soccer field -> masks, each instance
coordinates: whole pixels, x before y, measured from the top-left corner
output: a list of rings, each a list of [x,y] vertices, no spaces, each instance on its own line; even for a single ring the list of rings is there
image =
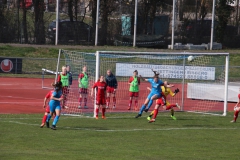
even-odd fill
[[[229,123],[233,118],[233,108],[236,103],[228,102],[227,116],[220,116],[223,111],[223,101],[208,101],[192,98],[187,98],[187,83],[192,81],[184,81],[186,84],[181,86],[180,80],[170,80],[181,92],[174,97],[168,99],[174,104],[177,103],[181,104],[183,98],[182,112],[176,108],[175,116],[178,120],[173,120],[170,116],[170,112],[162,112],[162,107],[155,123],[148,123],[147,118],[148,113],[143,113],[142,117],[136,119],[137,111],[133,110],[128,111],[129,93],[128,76],[119,77],[118,81],[119,85],[117,93],[117,107],[113,110],[107,110],[106,117],[106,121],[100,118],[97,120],[93,118],[93,98],[89,96],[88,103],[88,109],[78,109],[78,98],[79,94],[77,78],[74,79],[70,91],[73,95],[67,109],[62,110],[64,114],[71,113],[82,115],[77,117],[62,115],[59,120],[56,131],[45,127],[40,129],[40,126],[45,109],[43,109],[43,98],[49,90],[41,88],[44,86],[49,87],[54,80],[53,76],[47,74],[43,84],[43,80],[39,76],[32,73],[42,72],[42,68],[52,69],[56,70],[55,64],[53,64],[53,59],[46,60],[44,59],[33,61],[34,59],[22,58],[26,60],[23,64],[23,72],[32,74],[2,74],[0,76],[1,85],[0,100],[0,160],[62,160],[130,160],[195,160],[217,160],[221,159],[228,160],[232,160],[239,159],[239,122],[235,123]],[[150,84],[142,82],[140,86],[140,95],[138,104],[139,108],[143,103],[149,92],[146,88]],[[104,74],[109,67],[115,68],[114,63],[116,61],[105,57],[105,68],[98,70]],[[26,50],[32,50],[30,55],[42,57],[48,58],[50,51],[45,51],[37,52],[35,48],[29,49]],[[239,79],[239,72],[237,66],[230,69],[229,74],[235,81]],[[218,113],[219,116],[206,115],[187,112],[185,111],[198,111]],[[151,59],[147,57],[141,64],[145,64],[159,63],[155,59]],[[239,61],[238,54],[232,54],[230,58],[235,62],[230,65],[236,65]],[[219,80],[224,77],[223,67],[219,67],[220,69],[216,72],[219,77],[215,80]],[[205,59],[198,62],[196,58],[194,61],[199,63],[197,65],[207,64]],[[19,53],[20,57],[28,57],[24,50]],[[51,53],[54,60],[57,56],[57,50]],[[168,63],[162,63],[169,65],[176,65],[178,62],[170,63],[171,58]],[[16,50],[5,54],[11,57]],[[76,76],[78,75],[80,66],[76,66]],[[220,62],[219,59],[211,59],[213,63]],[[95,65],[90,64],[94,73]],[[125,60],[120,63],[124,64],[129,61]],[[89,62],[96,62],[89,58]],[[214,95],[221,92],[217,90]],[[11,50],[7,46],[5,50]],[[138,59],[134,59],[134,65]],[[153,103],[151,110],[155,107]],[[95,82],[93,77],[91,82]],[[196,89],[200,93],[201,89]],[[218,85],[223,83],[219,81]]]
[[[172,120],[169,112],[160,112],[155,123],[149,123],[146,119],[148,114],[144,112],[143,116],[138,119],[134,118],[135,113],[107,113],[107,120],[92,118],[92,115],[79,117],[75,117],[61,116],[56,131],[45,127],[40,129],[42,114],[0,114],[0,160],[23,160],[32,159],[36,160],[51,159],[67,159],[71,160],[76,159],[90,160],[94,159],[115,160],[113,159],[126,160],[132,159],[141,160],[145,160],[149,159],[162,160],[168,159],[185,160],[207,159],[211,160],[218,159],[239,159],[239,123],[229,123],[234,113],[230,112],[227,116],[215,116],[181,112],[176,113],[177,120]]]

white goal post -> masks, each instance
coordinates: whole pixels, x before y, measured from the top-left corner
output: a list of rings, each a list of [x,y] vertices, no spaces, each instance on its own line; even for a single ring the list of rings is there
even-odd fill
[[[177,103],[181,105],[181,111],[194,112],[225,116],[227,113],[228,91],[228,79],[229,57],[229,53],[212,53],[196,52],[192,53],[188,52],[133,52],[111,51],[98,51],[95,53],[86,53],[73,51],[61,50],[61,54],[63,54],[65,58],[65,64],[70,65],[72,70],[73,78],[74,79],[71,88],[73,92],[69,99],[72,105],[71,114],[79,114],[78,105],[78,76],[83,66],[88,66],[88,73],[91,75],[89,79],[90,83],[88,90],[90,90],[94,82],[97,81],[100,75],[105,76],[109,68],[116,77],[118,82],[118,86],[116,94],[116,108],[107,110],[107,112],[137,112],[135,109],[127,110],[129,101],[129,85],[128,80],[133,74],[133,70],[138,70],[139,75],[141,75],[145,78],[150,78],[154,75],[151,69],[152,69],[160,73],[159,77],[163,81],[167,81],[170,83],[176,85],[172,88],[173,92],[177,87],[181,91],[174,97],[168,97],[167,100],[171,103]],[[146,88],[151,86],[148,82],[142,82],[141,80],[138,102],[138,107],[140,108],[147,96],[149,92]],[[94,113],[94,98],[91,99],[89,95],[88,106],[88,110],[81,109],[81,113]],[[150,110],[154,109],[153,105]],[[60,54],[58,58],[62,57]],[[191,59],[187,57],[192,56]]]

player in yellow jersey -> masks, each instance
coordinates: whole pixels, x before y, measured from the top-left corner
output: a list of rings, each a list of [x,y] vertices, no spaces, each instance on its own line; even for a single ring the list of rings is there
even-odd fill
[[[180,109],[181,107],[177,104],[179,103],[173,104],[172,104],[168,101],[167,100],[167,96],[170,95],[173,97],[179,92],[179,91],[178,87],[177,89],[175,89],[174,93],[169,87],[165,87],[169,84],[168,83],[166,80],[164,83],[164,86],[161,86],[162,92],[163,96],[164,95],[166,102],[166,110],[172,109],[171,110],[171,115],[172,119],[176,120],[176,117],[174,115],[174,109],[172,108],[177,107]],[[147,120],[150,120],[152,116],[153,114],[154,116],[154,109],[149,116],[148,115]],[[150,88],[147,89],[151,90]]]

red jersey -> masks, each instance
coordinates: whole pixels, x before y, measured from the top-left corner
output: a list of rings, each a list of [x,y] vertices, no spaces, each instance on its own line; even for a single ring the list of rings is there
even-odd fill
[[[132,75],[129,79],[129,83],[131,83],[134,79]],[[138,79],[138,85],[140,85],[140,78],[138,76],[137,81]]]
[[[53,95],[51,94],[55,91],[53,90],[49,91],[46,95],[45,98],[48,99]]]
[[[240,99],[240,94],[238,94],[238,98]]]
[[[101,82],[99,81],[95,83],[92,88],[97,88],[97,97],[105,97],[105,93],[107,86],[106,82]]]

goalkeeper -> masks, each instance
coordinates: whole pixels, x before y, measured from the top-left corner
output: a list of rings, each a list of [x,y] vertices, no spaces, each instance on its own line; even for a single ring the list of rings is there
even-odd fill
[[[164,86],[161,86],[163,96],[165,97],[166,109],[167,110],[171,109],[171,118],[174,120],[176,120],[176,117],[174,115],[174,109],[172,108],[177,107],[180,109],[181,107],[177,104],[179,103],[173,104],[172,104],[168,101],[167,100],[167,96],[170,95],[173,97],[179,92],[179,91],[178,87],[177,90],[176,88],[174,92],[168,87],[165,86],[169,85],[167,81],[165,81],[164,84]],[[154,114],[154,109],[149,116],[147,118],[149,121],[151,118]],[[150,88],[147,89],[151,90]]]

